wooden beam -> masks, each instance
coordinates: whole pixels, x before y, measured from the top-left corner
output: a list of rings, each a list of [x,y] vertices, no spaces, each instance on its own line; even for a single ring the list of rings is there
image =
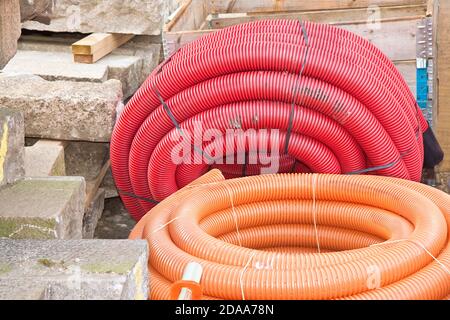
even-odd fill
[[[403,6],[381,7],[378,14],[373,11],[376,9],[360,9],[330,10],[318,11],[298,11],[282,13],[275,13],[271,14],[265,13],[261,14],[247,13],[231,13],[208,15],[207,20],[211,28],[218,29],[238,24],[257,20],[276,19],[299,19],[332,24],[368,23],[389,21],[408,20],[418,19],[425,16],[427,8],[423,5],[415,5],[411,6]]]
[[[94,33],[72,44],[72,53],[73,53],[75,62],[86,63],[93,63],[97,61],[125,43],[134,37],[134,35],[122,34]]]
[[[428,0],[427,3],[427,7],[426,16],[429,17],[433,16],[434,4],[435,6],[434,0]]]
[[[94,60],[94,56],[92,55],[83,55],[75,54],[73,55],[74,59],[74,62],[78,63],[91,64],[92,64],[99,60],[99,59]]]
[[[323,10],[346,9],[365,8],[373,6],[379,7],[401,5],[426,5],[427,0],[338,0],[312,0],[308,1],[292,0],[209,0],[204,0],[211,3],[211,13],[242,12],[271,12],[304,11]]]

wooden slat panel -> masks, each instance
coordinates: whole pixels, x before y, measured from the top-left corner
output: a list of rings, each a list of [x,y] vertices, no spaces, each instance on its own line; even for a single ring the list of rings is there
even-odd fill
[[[169,31],[169,30],[173,32],[177,31],[190,30],[195,30],[200,29],[200,27],[205,21],[208,14],[208,7],[204,0],[201,1],[197,0],[185,0],[180,6],[176,13],[169,22],[168,21],[165,27],[165,31]]]
[[[366,23],[350,24],[341,25],[341,27],[360,35],[364,37],[370,41],[386,54],[392,60],[408,60],[415,59],[416,55],[416,42],[415,38],[416,28],[416,20],[405,20],[401,21],[395,21],[383,22],[380,29],[368,29]],[[169,32],[164,35],[165,41],[170,49],[169,54],[181,46],[194,40],[203,35],[216,30],[197,30],[195,31]]]
[[[435,25],[435,30],[437,30],[437,59],[436,63],[437,71],[437,112],[435,126],[438,139],[445,154],[444,160],[440,167],[440,171],[450,171],[450,1],[439,1],[439,6],[437,14],[437,25]]]
[[[417,20],[407,20],[405,21],[401,21],[383,22],[381,28],[377,30],[372,30],[367,28],[366,24],[359,24],[353,25],[351,24],[339,26],[361,36],[367,39],[376,46],[392,60],[394,61],[401,60],[408,60],[416,58],[416,24]]]
[[[251,0],[209,0],[212,12],[213,13],[238,12],[260,12],[289,11],[296,10],[301,11],[320,10],[339,9],[362,8],[366,8],[370,6],[384,6],[409,5],[426,4],[426,0],[319,0]],[[196,1],[204,1],[202,0],[193,0]]]
[[[394,62],[395,65],[400,72],[407,83],[410,89],[414,96],[416,96],[416,60],[409,60],[405,61],[402,61]]]

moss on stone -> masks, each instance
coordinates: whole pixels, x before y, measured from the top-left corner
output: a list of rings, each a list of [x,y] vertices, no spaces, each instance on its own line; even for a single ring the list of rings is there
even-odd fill
[[[55,261],[50,259],[44,258],[40,258],[42,259],[38,259],[38,264],[39,264],[46,267],[51,268],[56,266],[59,267],[64,267],[65,269],[65,263],[63,260],[59,261]]]
[[[101,262],[86,264],[82,265],[81,268],[82,270],[93,273],[112,273],[124,275],[129,273],[132,269],[135,263],[136,262],[129,262],[126,261],[122,262],[115,263],[107,262]]]
[[[13,239],[52,239],[56,238],[55,230],[56,228],[56,221],[53,219],[27,218],[22,218],[0,217],[0,237],[5,237]]]
[[[0,263],[0,275],[7,273],[8,273],[12,270],[12,266],[8,264],[4,263]]]
[[[66,180],[60,179],[62,180],[42,179],[43,180],[35,179],[29,180],[24,180],[11,186],[10,190],[14,192],[20,193],[27,192],[31,192],[33,193],[39,190],[41,190],[48,193],[48,191],[55,192],[52,190],[65,191],[69,191],[68,195],[72,193],[71,192],[75,187],[79,185],[79,181],[75,180]]]

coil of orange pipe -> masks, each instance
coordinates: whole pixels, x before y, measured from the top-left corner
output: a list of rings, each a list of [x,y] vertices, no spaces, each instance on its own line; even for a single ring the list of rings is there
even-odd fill
[[[445,299],[450,293],[450,245],[449,238],[450,216],[450,196],[436,189],[414,182],[386,177],[313,174],[287,174],[256,176],[225,181],[219,170],[213,170],[171,196],[154,208],[140,220],[130,235],[131,239],[148,239],[150,280],[149,291],[151,299],[168,299],[171,285],[182,278],[184,266],[193,261],[203,265],[201,283],[205,299]]]

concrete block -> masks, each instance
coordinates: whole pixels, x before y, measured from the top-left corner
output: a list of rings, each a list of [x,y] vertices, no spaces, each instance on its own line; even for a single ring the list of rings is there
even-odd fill
[[[0,105],[8,108],[23,111],[25,120],[25,136],[30,137],[35,137],[59,140],[71,140],[100,141],[105,142],[109,141],[115,123],[117,109],[123,108],[121,84],[118,80],[109,80],[103,83],[76,82],[62,81],[47,81],[37,76],[31,75],[16,75],[6,74],[0,76]]]
[[[64,142],[49,140],[40,140],[31,146],[25,148],[25,175],[28,177],[66,176],[64,153]]]
[[[0,3],[0,69],[2,69],[7,62],[13,57],[16,52],[17,48],[17,42],[21,34],[20,12],[20,8],[18,0],[1,0]]]
[[[84,213],[85,189],[86,188],[84,178],[80,177],[50,177],[48,178],[26,178],[0,189],[0,237],[16,239],[82,239],[82,221]]]
[[[54,8],[54,12],[51,16],[52,20],[50,25],[46,26],[35,22],[27,22],[22,26],[26,29],[51,31],[56,32],[73,32],[90,33],[95,32],[120,33],[146,35],[160,35],[164,22],[169,15],[177,6],[179,0],[101,0],[97,1],[85,0],[74,1],[72,0],[58,0]]]
[[[105,195],[105,190],[101,188],[97,190],[97,192],[93,199],[85,211],[83,221],[83,239],[91,239],[94,237],[94,233],[97,226],[98,222],[102,215],[104,207]]]
[[[6,109],[3,109],[1,102],[0,104],[0,187],[8,183],[11,183],[23,177],[24,173],[24,124],[23,115],[19,112]]]
[[[135,241],[127,240],[54,240],[50,241],[10,240],[0,240],[0,271],[0,295],[1,299],[44,299],[49,300],[72,299],[90,300],[95,299],[146,299],[148,295],[148,273],[147,269],[148,257],[147,242],[142,240]],[[36,288],[31,292],[27,292],[32,287]]]

